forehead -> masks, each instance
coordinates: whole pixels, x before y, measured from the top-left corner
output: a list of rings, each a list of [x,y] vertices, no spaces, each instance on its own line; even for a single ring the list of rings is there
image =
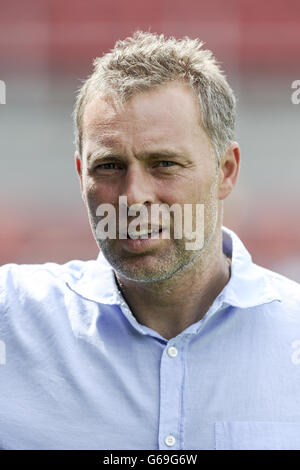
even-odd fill
[[[86,107],[83,118],[83,142],[91,142],[111,147],[121,142],[128,143],[133,141],[136,145],[140,143],[144,145],[151,142],[152,144],[171,141],[176,142],[190,139],[202,133],[206,135],[200,125],[200,116],[198,103],[194,94],[187,84],[171,83],[149,90],[138,93],[122,104],[117,97],[107,96],[97,97],[89,102]]]

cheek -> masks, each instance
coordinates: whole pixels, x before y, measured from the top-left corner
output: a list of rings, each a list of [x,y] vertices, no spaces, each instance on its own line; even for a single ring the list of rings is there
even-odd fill
[[[206,200],[207,194],[207,184],[204,183],[198,180],[191,180],[188,184],[178,188],[172,193],[173,202],[178,202],[181,204],[191,204],[202,203]]]
[[[115,204],[118,199],[116,192],[112,186],[100,184],[92,180],[87,178],[84,183],[84,192],[89,205],[93,205],[93,207],[100,204],[105,203]]]
[[[199,193],[199,189],[194,180],[190,178],[176,178],[162,181],[158,183],[155,189],[156,196],[161,203],[166,203],[170,206],[175,203],[180,204],[185,204],[192,203],[196,201],[197,195]]]

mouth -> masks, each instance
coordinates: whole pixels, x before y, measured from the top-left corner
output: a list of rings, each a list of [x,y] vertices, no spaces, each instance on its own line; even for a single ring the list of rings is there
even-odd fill
[[[127,239],[139,240],[140,239],[159,238],[161,232],[162,233],[163,228],[144,228],[137,231],[136,230],[132,231],[132,230],[127,232]]]
[[[121,245],[126,252],[137,254],[148,253],[153,250],[155,250],[163,244],[166,240],[162,240],[162,233],[164,232],[164,228],[143,228],[140,230],[128,230],[126,237],[120,240]]]

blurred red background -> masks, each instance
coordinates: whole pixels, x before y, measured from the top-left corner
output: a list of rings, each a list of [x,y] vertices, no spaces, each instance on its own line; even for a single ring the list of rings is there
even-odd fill
[[[97,256],[97,248],[89,229],[87,217],[80,196],[73,160],[72,109],[76,91],[85,77],[91,73],[93,59],[113,47],[116,40],[124,38],[138,29],[149,30],[168,35],[198,37],[213,51],[225,71],[238,99],[237,139],[241,145],[243,159],[239,184],[225,207],[225,223],[239,234],[253,255],[255,261],[300,281],[300,225],[298,211],[300,191],[298,177],[300,169],[299,121],[300,107],[291,102],[291,83],[300,77],[300,4],[298,0],[263,2],[258,0],[246,1],[153,0],[149,1],[128,0],[76,0],[68,1],[48,0],[0,1],[0,79],[5,81],[7,90],[6,105],[0,105],[0,150],[1,154],[0,197],[1,222],[0,239],[0,263],[14,262],[27,263],[50,261],[64,262],[70,259],[87,259]]]

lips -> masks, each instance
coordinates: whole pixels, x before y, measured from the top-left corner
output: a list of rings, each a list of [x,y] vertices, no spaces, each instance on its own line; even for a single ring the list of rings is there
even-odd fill
[[[149,228],[145,227],[147,228],[142,228],[139,230],[129,230],[127,233],[127,239],[134,239],[134,240],[151,238],[158,237],[161,232],[162,232],[162,228],[157,227],[153,227]]]

